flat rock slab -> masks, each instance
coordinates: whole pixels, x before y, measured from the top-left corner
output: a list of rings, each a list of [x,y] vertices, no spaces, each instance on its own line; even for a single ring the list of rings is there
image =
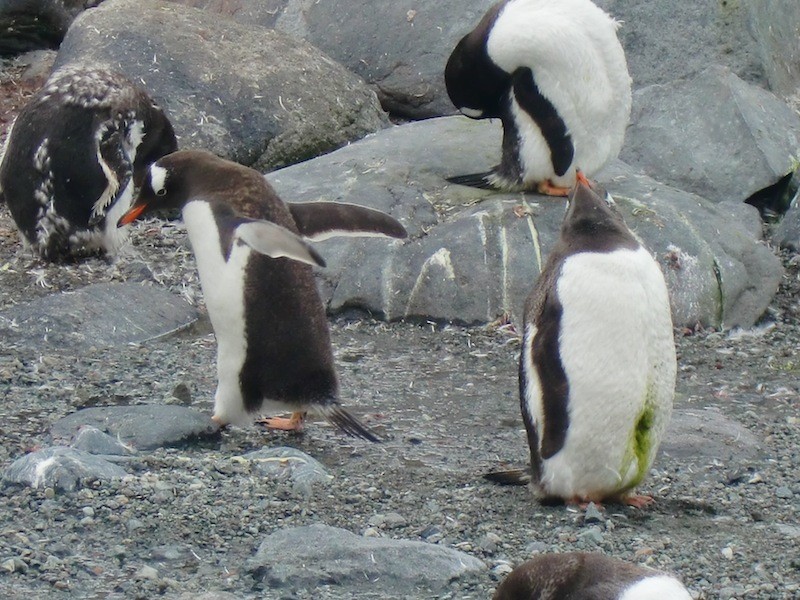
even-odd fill
[[[706,465],[714,461],[721,461],[726,467],[736,468],[758,458],[762,452],[762,445],[752,433],[739,422],[714,409],[695,410],[681,409],[675,410],[661,446],[660,451],[670,457],[685,460],[691,459],[699,465]]]
[[[146,342],[169,334],[186,327],[197,319],[197,310],[182,299],[162,288],[128,283],[105,283],[90,285],[73,292],[63,292],[39,298],[25,304],[18,304],[0,312],[0,332],[7,344],[71,352],[94,347],[99,348]]]
[[[138,406],[93,407],[80,410],[57,421],[51,426],[50,433],[53,439],[63,443],[77,439],[82,429],[88,426],[93,427],[119,440],[123,444],[137,450],[150,450],[158,448],[180,446],[200,441],[215,439],[219,436],[219,427],[205,414],[190,408],[172,405],[142,405]]]
[[[327,484],[333,479],[333,475],[318,461],[309,455],[294,448],[281,446],[283,447],[267,448],[245,454],[240,458],[251,462],[254,471],[261,475],[283,480],[291,481],[296,490],[306,494],[310,493],[313,484]]]
[[[524,302],[558,236],[566,201],[532,194],[509,194],[450,184],[445,177],[488,170],[499,161],[501,125],[459,117],[445,117],[393,127],[325,156],[269,174],[267,178],[286,201],[340,201],[366,205],[394,214],[410,232],[408,241],[348,238],[331,239],[316,245],[329,266],[321,271],[323,296],[332,312],[357,307],[388,319],[413,318],[475,323],[489,322],[505,314],[520,322]],[[751,326],[762,314],[777,289],[782,273],[781,263],[761,241],[758,211],[744,204],[715,205],[698,196],[659,183],[618,161],[596,177],[614,195],[628,225],[640,236],[659,261],[666,276],[676,325]]]
[[[329,586],[338,593],[346,593],[352,596],[386,594],[391,597],[436,593],[446,590],[450,582],[466,574],[486,569],[486,565],[475,557],[447,547],[416,541],[361,537],[343,529],[320,524],[279,530],[264,539],[254,557],[247,562],[247,571],[266,587],[283,589],[288,591],[317,589],[321,586]]]
[[[124,477],[127,473],[121,467],[95,455],[77,449],[60,446],[53,446],[28,454],[14,461],[3,473],[3,483],[7,485],[27,485],[34,488],[49,488],[71,491],[80,486],[81,480],[107,480]]]

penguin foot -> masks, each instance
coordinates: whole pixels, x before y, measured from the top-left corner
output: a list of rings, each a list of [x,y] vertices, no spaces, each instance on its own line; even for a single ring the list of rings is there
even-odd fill
[[[287,431],[302,432],[304,428],[305,418],[306,412],[293,412],[290,417],[269,417],[257,420],[257,423],[263,425],[268,428]]]
[[[656,502],[652,496],[643,495],[632,495],[628,496],[624,496],[621,500],[626,505],[641,509]]]
[[[537,183],[536,188],[537,193],[550,196],[561,197],[569,196],[570,188],[563,187],[554,185],[550,180],[545,180]]]
[[[217,424],[220,429],[227,427],[228,423],[224,421],[219,417],[217,415],[213,415],[211,418],[212,421]]]

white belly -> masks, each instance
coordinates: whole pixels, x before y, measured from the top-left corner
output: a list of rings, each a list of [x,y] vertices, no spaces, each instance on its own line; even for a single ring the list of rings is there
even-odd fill
[[[571,256],[564,262],[558,282],[558,295],[563,308],[559,341],[562,364],[569,383],[569,426],[564,445],[555,455],[542,461],[541,487],[547,494],[565,498],[577,496],[591,498],[609,496],[637,485],[650,469],[671,412],[676,367],[670,308],[666,286],[659,268],[645,248],[636,251],[620,250],[610,253],[582,253]],[[543,423],[545,417],[536,375],[529,368],[528,375],[535,381],[526,397],[529,412],[537,423]],[[653,422],[644,439],[635,440],[636,426],[645,411]]]
[[[215,396],[214,416],[226,423],[245,424],[252,422],[252,417],[245,410],[239,383],[239,376],[246,357],[247,345],[245,331],[244,292],[244,271],[251,252],[250,248],[242,244],[234,244],[229,259],[225,261],[219,241],[219,233],[209,204],[201,201],[191,201],[185,206],[182,213],[194,252],[205,302],[217,341],[217,366],[218,384]]]

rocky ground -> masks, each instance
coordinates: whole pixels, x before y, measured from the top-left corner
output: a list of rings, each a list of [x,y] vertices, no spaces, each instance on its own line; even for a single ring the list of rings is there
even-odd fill
[[[709,440],[669,440],[642,491],[658,498],[655,505],[643,510],[608,505],[594,520],[575,508],[537,506],[525,488],[502,488],[483,481],[480,474],[507,464],[525,464],[527,449],[517,402],[516,363],[520,340],[509,326],[466,328],[428,323],[380,323],[356,314],[335,318],[331,326],[345,404],[388,440],[376,445],[346,438],[321,423],[310,423],[303,437],[232,427],[213,443],[139,453],[125,465],[134,476],[69,492],[13,486],[0,491],[0,598],[134,598],[177,597],[236,598],[343,597],[333,585],[306,592],[267,589],[246,566],[264,537],[276,530],[312,523],[335,525],[358,534],[424,541],[456,548],[483,560],[489,569],[456,580],[436,598],[487,598],[510,567],[538,552],[586,549],[676,572],[697,598],[796,598],[800,592],[800,502],[798,402],[800,398],[800,258],[784,254],[786,277],[761,326],[748,332],[675,331],[680,361],[676,412],[737,426],[752,443],[729,442],[723,455]],[[0,347],[0,468],[47,441],[47,432],[54,421],[85,406],[180,402],[210,413],[214,384],[214,340],[204,317],[191,329],[147,345],[73,352]],[[137,225],[125,253],[115,262],[97,259],[74,265],[44,265],[21,251],[8,212],[0,206],[0,310],[48,294],[102,281],[136,281],[166,287],[203,309],[190,252],[181,225],[147,222]],[[321,461],[335,478],[303,494],[287,483],[257,475],[235,458],[255,448],[291,444]],[[357,597],[376,597],[368,583]]]

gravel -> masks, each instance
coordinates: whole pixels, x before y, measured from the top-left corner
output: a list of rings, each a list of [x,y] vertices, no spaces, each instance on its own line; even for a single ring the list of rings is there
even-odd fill
[[[124,460],[128,476],[112,482],[84,481],[76,491],[9,486],[0,491],[0,598],[153,598],[157,597],[216,598],[338,598],[335,588],[292,594],[262,589],[245,568],[266,536],[284,528],[322,523],[363,535],[429,542],[455,548],[485,561],[488,570],[455,580],[441,598],[489,598],[501,577],[536,552],[592,550],[676,573],[696,598],[796,598],[800,593],[800,502],[798,402],[800,395],[800,256],[782,254],[787,276],[762,323],[750,332],[722,332],[700,328],[675,331],[680,365],[676,409],[698,411],[714,408],[749,431],[761,444],[758,456],[708,457],[699,445],[674,456],[661,455],[640,491],[656,496],[656,504],[643,510],[610,505],[584,512],[573,507],[536,505],[526,488],[494,486],[480,478],[485,471],[525,464],[528,452],[517,401],[518,334],[505,324],[472,329],[431,323],[380,323],[355,313],[331,320],[344,404],[388,440],[376,445],[342,436],[322,422],[311,422],[302,436],[240,428],[226,429],[218,442],[141,452]],[[144,345],[89,350],[80,356],[54,349],[0,347],[0,467],[48,443],[48,431],[55,421],[86,406],[176,403],[210,413],[214,388],[214,340],[206,317],[188,330]],[[127,281],[163,286],[203,309],[193,260],[181,224],[150,221],[135,226],[129,246],[117,261],[94,259],[71,265],[43,265],[21,250],[7,211],[0,206],[0,310],[37,297],[98,282]],[[319,460],[333,480],[301,487],[263,475],[239,457],[264,447],[292,446]]]

